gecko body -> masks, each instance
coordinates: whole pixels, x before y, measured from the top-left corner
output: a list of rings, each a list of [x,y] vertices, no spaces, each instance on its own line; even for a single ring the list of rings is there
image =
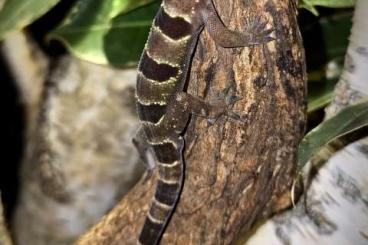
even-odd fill
[[[201,31],[206,28],[213,40],[219,45],[226,47],[241,47],[268,42],[273,39],[269,35],[273,31],[265,28],[266,24],[258,20],[253,22],[244,33],[229,30],[220,19],[211,0],[164,0],[153,22],[148,39],[139,62],[136,89],[136,100],[138,112],[141,123],[141,127],[133,141],[137,148],[143,160],[148,164],[150,169],[158,167],[158,180],[155,193],[138,240],[141,245],[155,245],[159,243],[180,196],[184,178],[184,163],[183,154],[184,142],[182,135],[191,114],[214,120],[222,115],[236,117],[228,108],[233,102],[229,104],[226,100],[217,100],[213,102],[209,102],[185,92],[184,88],[187,81],[191,60]]]

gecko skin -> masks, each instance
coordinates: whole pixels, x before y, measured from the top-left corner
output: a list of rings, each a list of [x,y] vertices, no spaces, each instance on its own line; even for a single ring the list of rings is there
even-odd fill
[[[241,47],[268,42],[274,38],[270,37],[272,30],[265,30],[266,24],[259,19],[252,21],[244,33],[233,31],[226,28],[220,19],[211,0],[164,0],[153,22],[148,39],[139,63],[136,90],[137,109],[141,123],[141,127],[133,141],[137,148],[143,160],[148,163],[149,168],[158,167],[158,180],[154,196],[139,237],[138,244],[149,245],[158,245],[178,201],[183,184],[184,174],[184,162],[183,155],[184,141],[182,135],[191,114],[205,117],[212,121],[223,115],[236,118],[235,114],[228,109],[235,101],[227,103],[225,99],[207,102],[184,91],[190,64],[201,31],[206,28],[215,43],[223,47]]]

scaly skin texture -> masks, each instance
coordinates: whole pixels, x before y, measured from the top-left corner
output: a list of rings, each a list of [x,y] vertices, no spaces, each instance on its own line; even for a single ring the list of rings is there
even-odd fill
[[[236,102],[237,97],[229,95],[229,88],[216,101],[208,102],[184,92],[186,81],[191,59],[201,31],[206,28],[215,42],[224,47],[241,47],[263,43],[273,39],[268,35],[273,31],[264,29],[266,24],[257,19],[250,21],[249,29],[244,33],[232,31],[226,28],[219,18],[211,0],[182,1],[174,0],[164,0],[153,22],[149,36],[139,64],[137,81],[136,94],[138,112],[142,125],[134,142],[142,157],[150,168],[158,167],[158,180],[156,191],[139,238],[139,244],[158,244],[179,199],[183,184],[184,170],[184,160],[182,154],[184,147],[184,141],[181,135],[190,118],[190,114],[198,115],[214,121],[222,115],[241,120],[238,116],[227,108]]]

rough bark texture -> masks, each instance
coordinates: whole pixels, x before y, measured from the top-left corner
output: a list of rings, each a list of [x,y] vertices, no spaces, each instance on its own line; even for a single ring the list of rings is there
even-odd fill
[[[205,119],[193,117],[187,129],[185,154],[186,164],[186,176],[181,199],[166,231],[161,244],[230,244],[239,232],[247,230],[258,220],[266,217],[290,204],[290,190],[295,171],[295,163],[298,144],[304,132],[305,122],[305,82],[306,78],[304,52],[296,18],[296,11],[294,2],[286,0],[250,1],[229,0],[231,1],[215,1],[217,9],[225,24],[232,29],[242,30],[246,18],[262,17],[269,20],[269,25],[275,28],[276,40],[267,44],[248,48],[226,49],[216,46],[206,32],[202,33],[192,65],[190,80],[188,91],[207,99],[213,98],[216,93],[231,85],[242,99],[232,109],[248,119],[244,124],[223,118],[219,119],[214,125],[210,125]],[[76,244],[135,244],[141,226],[155,188],[155,175],[144,177],[122,201],[98,224],[80,239]]]
[[[306,193],[306,200],[298,203],[294,209],[276,216],[258,229],[251,239],[247,241],[247,245],[257,245],[270,244],[274,245],[295,244],[306,244],[310,245],[325,244],[351,244],[358,245],[368,244],[368,190],[367,185],[368,177],[368,128],[364,127],[359,130],[334,140],[322,148],[309,162],[305,170],[313,169],[310,177],[314,177]],[[368,74],[368,27],[366,23],[366,17],[368,13],[368,0],[358,0],[356,3],[349,45],[347,50],[343,72],[334,90],[334,96],[329,106],[325,108],[325,119],[329,119],[345,107],[352,105],[367,97],[368,93],[368,84],[366,78]]]

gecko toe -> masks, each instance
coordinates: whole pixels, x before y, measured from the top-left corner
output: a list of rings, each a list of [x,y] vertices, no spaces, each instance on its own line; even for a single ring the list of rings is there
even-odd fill
[[[277,39],[271,36],[266,36],[264,39],[264,41],[265,43],[276,40]]]
[[[250,33],[250,44],[255,45],[259,44],[266,43],[275,39],[274,37],[271,37],[271,35],[274,31],[274,28],[267,28],[268,23],[270,22],[264,19],[260,16],[256,16],[246,19],[246,24],[247,32]]]
[[[242,99],[243,98],[235,95],[231,95],[226,99],[227,105],[232,105],[236,103],[238,101]]]
[[[263,37],[264,36],[268,36],[272,33],[273,33],[275,29],[273,28],[269,28],[271,29],[267,29],[262,32]]]
[[[263,21],[261,21],[256,27],[257,30],[261,32],[262,31],[265,29],[268,23],[269,22]]]
[[[227,117],[236,122],[244,124],[248,121],[247,120],[237,113],[233,111],[228,111],[226,114]]]
[[[215,124],[216,120],[215,118],[207,118],[207,123],[211,126]]]

